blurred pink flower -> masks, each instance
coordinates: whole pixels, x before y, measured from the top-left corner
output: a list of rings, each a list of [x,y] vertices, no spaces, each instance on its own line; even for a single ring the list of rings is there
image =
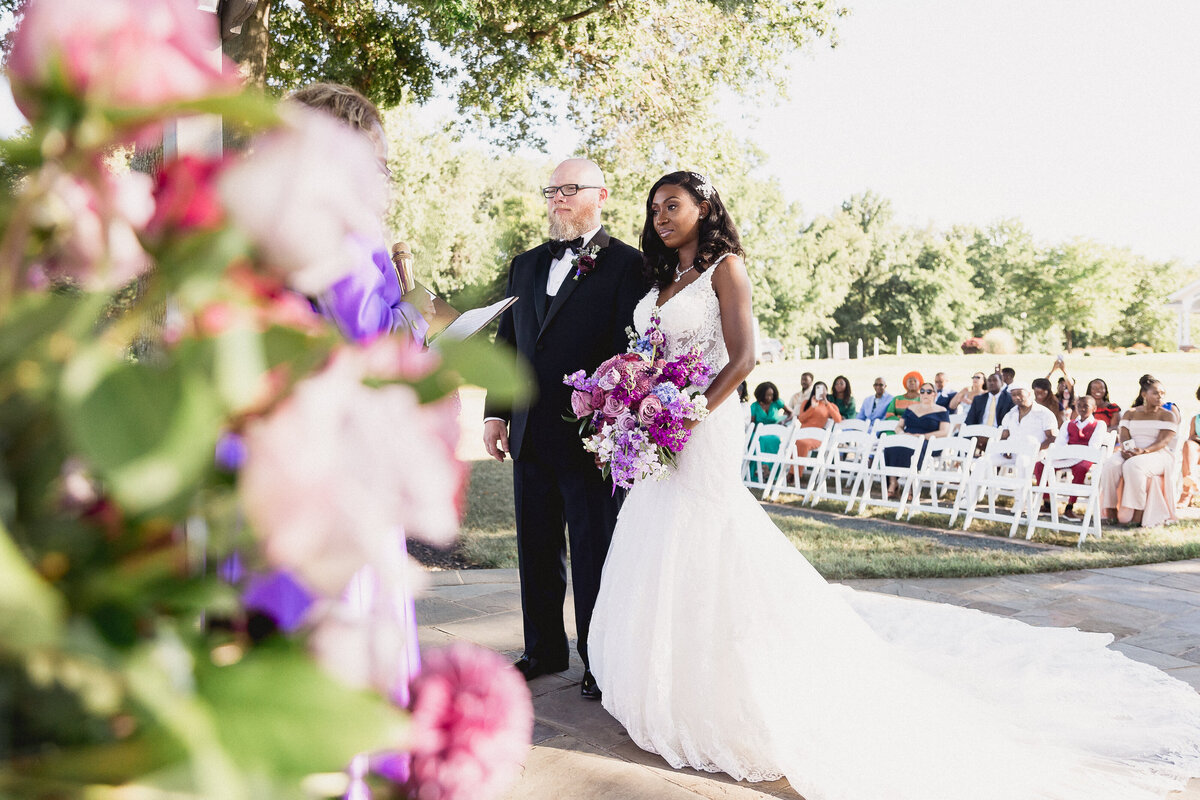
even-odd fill
[[[459,643],[446,648],[426,652],[421,674],[412,684],[412,796],[421,800],[487,800],[500,796],[518,775],[531,741],[533,716],[530,692],[521,676],[498,654],[476,646]]]
[[[135,171],[116,175],[102,165],[96,165],[90,181],[50,164],[33,176],[29,190],[37,197],[33,214],[33,223],[46,239],[45,257],[40,266],[47,277],[71,280],[89,289],[108,290],[118,288],[145,271],[151,261],[139,242],[137,233],[149,220],[154,210],[151,178]]]
[[[44,98],[63,88],[91,103],[112,108],[142,108],[236,90],[240,83],[232,63],[214,56],[218,44],[216,19],[185,0],[31,0],[15,33],[8,67],[14,95],[21,110],[33,120],[41,111]]]
[[[344,345],[324,369],[302,381],[270,415],[246,427],[247,458],[240,474],[241,501],[271,563],[290,570],[311,588],[326,596],[337,595],[360,566],[381,561],[400,529],[441,547],[452,541],[458,526],[456,502],[466,471],[454,456],[458,425],[454,404],[447,401],[422,406],[410,386],[395,383],[374,388],[364,385],[364,378],[391,379],[402,368],[388,339],[364,348]]]
[[[381,220],[387,201],[386,183],[367,137],[314,110],[292,108],[286,111],[286,124],[258,138],[249,153],[226,170],[219,181],[220,193],[234,223],[248,234],[258,247],[262,258],[296,290],[314,297],[351,272],[361,257],[362,241],[382,242]]]
[[[186,154],[164,165],[157,177],[154,190],[155,212],[147,227],[149,233],[157,235],[167,230],[187,231],[216,229],[222,222],[225,214],[216,189],[216,179],[226,160],[221,158],[207,159]]]

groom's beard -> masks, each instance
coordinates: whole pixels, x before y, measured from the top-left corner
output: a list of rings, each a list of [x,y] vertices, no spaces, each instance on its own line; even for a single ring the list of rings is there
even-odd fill
[[[549,215],[549,234],[551,239],[558,240],[571,240],[582,236],[592,229],[601,225],[598,207],[580,209],[572,213],[556,214],[552,211]]]

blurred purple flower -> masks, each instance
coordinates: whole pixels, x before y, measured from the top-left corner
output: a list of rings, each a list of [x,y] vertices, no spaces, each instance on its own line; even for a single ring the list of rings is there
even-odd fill
[[[243,603],[248,610],[257,611],[271,618],[279,629],[286,633],[295,632],[304,622],[306,616],[315,599],[286,571],[278,570],[270,573],[252,576],[243,595]]]

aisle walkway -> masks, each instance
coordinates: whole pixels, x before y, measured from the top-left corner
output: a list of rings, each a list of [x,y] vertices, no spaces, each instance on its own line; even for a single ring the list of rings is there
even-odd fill
[[[1200,559],[1156,565],[994,578],[847,581],[848,585],[861,589],[969,607],[1039,625],[1077,627],[1084,630],[1111,632],[1117,639],[1113,647],[1133,658],[1157,666],[1200,690]],[[532,681],[536,719],[533,747],[523,777],[505,800],[749,800],[772,797],[800,798],[784,781],[767,784],[739,784],[724,776],[672,769],[663,760],[638,748],[598,703],[585,701],[578,694],[583,667],[573,653],[571,670]],[[432,588],[417,604],[422,647],[430,647],[463,638],[517,658],[522,645],[520,604],[516,570],[475,570],[431,573]],[[1200,800],[1199,779],[1171,800]],[[572,619],[569,594],[566,618]]]

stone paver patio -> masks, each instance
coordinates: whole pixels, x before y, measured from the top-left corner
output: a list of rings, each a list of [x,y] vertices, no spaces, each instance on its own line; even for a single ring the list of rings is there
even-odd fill
[[[1113,633],[1117,640],[1112,646],[1136,660],[1151,663],[1200,690],[1200,559],[1155,565],[990,578],[847,581],[854,588],[974,608],[1038,625],[1076,627],[1084,630]],[[571,668],[562,674],[540,677],[531,683],[536,719],[532,748],[523,776],[507,795],[507,800],[697,800],[747,800],[772,797],[800,798],[785,781],[763,784],[737,783],[726,776],[671,769],[663,760],[638,748],[599,703],[582,700],[578,688],[583,666],[573,652]],[[421,646],[435,646],[463,638],[516,658],[523,647],[517,570],[473,570],[430,573],[431,589],[417,604]],[[1172,795],[1172,800],[1200,800],[1200,780],[1193,780],[1187,791]],[[568,593],[568,633],[572,635],[570,597]]]

